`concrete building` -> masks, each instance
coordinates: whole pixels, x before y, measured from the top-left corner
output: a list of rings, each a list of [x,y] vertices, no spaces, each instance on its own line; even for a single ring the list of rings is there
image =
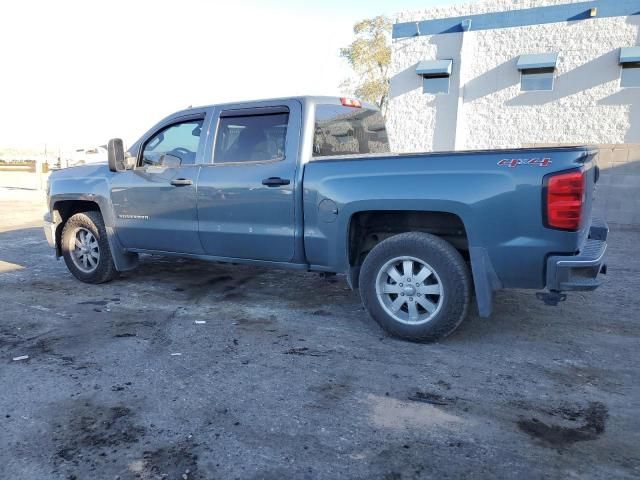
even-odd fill
[[[393,29],[391,88],[387,121],[394,151],[438,151],[586,143],[600,146],[599,164],[604,171],[598,193],[597,211],[613,223],[640,224],[640,0],[492,0],[399,14]]]

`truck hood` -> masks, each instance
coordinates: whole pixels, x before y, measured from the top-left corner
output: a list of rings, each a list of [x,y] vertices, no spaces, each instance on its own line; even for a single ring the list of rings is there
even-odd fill
[[[107,176],[112,174],[109,169],[107,163],[93,163],[70,167],[53,171],[50,176],[50,181],[54,181],[58,179],[79,178],[86,177]]]

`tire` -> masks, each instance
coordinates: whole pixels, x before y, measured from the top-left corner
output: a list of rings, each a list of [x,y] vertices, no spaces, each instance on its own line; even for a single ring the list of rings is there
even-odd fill
[[[64,260],[70,272],[79,280],[86,283],[97,284],[107,282],[113,279],[117,274],[111,253],[106,230],[102,216],[99,211],[88,211],[75,214],[68,219],[64,225],[61,237],[61,248]]]
[[[459,252],[443,239],[427,233],[409,232],[390,237],[376,245],[364,259],[359,280],[359,287],[364,306],[381,327],[392,335],[414,342],[433,342],[447,337],[460,325],[467,315],[472,291],[469,269]]]

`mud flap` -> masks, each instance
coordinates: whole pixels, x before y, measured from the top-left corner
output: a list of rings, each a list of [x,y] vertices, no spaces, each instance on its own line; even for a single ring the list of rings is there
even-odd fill
[[[481,247],[470,247],[469,251],[471,259],[471,266],[479,315],[486,318],[490,316],[492,312],[493,295],[494,291],[503,288],[502,283],[495,272],[486,249]]]

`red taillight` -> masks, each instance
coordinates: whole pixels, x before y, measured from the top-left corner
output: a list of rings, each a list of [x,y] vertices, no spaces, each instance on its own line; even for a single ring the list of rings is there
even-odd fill
[[[344,98],[340,98],[341,104],[344,106],[358,108],[362,108],[362,105],[360,101],[355,99],[346,98],[342,97]]]
[[[585,196],[585,177],[582,172],[574,171],[573,172],[563,173],[552,175],[546,177],[546,226],[564,230],[570,230],[574,231],[579,229],[581,224],[583,208]]]

